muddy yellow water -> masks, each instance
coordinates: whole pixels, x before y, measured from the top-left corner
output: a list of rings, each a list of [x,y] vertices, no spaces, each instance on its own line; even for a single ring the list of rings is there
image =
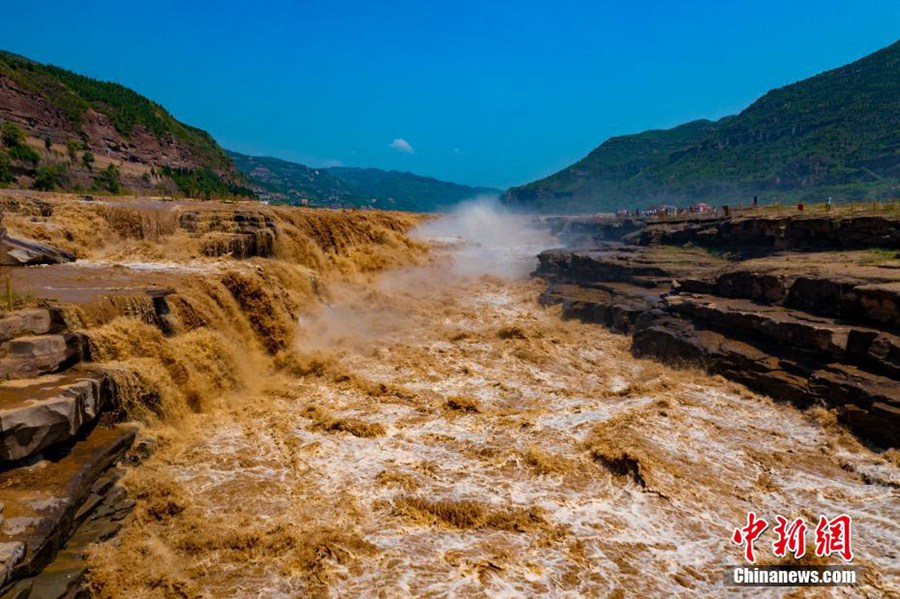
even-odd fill
[[[824,410],[805,413],[696,370],[676,370],[630,356],[628,339],[594,325],[561,320],[558,310],[537,305],[542,284],[522,275],[528,268],[498,269],[460,268],[456,250],[436,248],[430,266],[391,270],[363,282],[335,284],[323,300],[303,309],[288,349],[280,352],[273,369],[247,351],[241,390],[207,399],[203,411],[146,431],[156,442],[156,453],[125,478],[138,506],[120,536],[92,551],[92,586],[99,596],[273,597],[312,596],[434,597],[609,596],[617,597],[720,596],[733,593],[723,586],[723,565],[741,563],[742,549],[729,540],[750,509],[773,522],[776,514],[815,523],[819,516],[852,515],[855,564],[867,569],[864,586],[819,592],[818,596],[885,596],[898,593],[900,511],[898,455],[866,449]],[[762,562],[773,563],[770,535],[756,545]],[[769,590],[752,596],[810,595],[790,590]],[[245,348],[228,348],[240,360]]]

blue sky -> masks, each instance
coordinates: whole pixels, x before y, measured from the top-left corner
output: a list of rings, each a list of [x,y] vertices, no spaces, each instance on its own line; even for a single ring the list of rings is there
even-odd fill
[[[321,165],[338,164],[398,169],[465,183],[505,187],[539,178],[574,162],[610,136],[672,126],[695,118],[716,118],[739,111],[766,91],[850,62],[895,41],[900,35],[900,1],[693,1],[675,2],[484,0],[277,2],[104,2],[7,2],[0,47],[95,77],[122,83],[154,99],[183,121],[208,130],[226,148]]]

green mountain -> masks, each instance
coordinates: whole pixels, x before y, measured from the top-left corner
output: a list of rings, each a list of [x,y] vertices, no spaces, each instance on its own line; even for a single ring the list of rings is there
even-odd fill
[[[260,197],[278,203],[300,204],[337,207],[363,207],[420,212],[440,211],[467,199],[480,195],[499,195],[501,190],[483,187],[474,187],[447,182],[406,172],[379,170],[381,169],[342,167],[315,168],[275,158],[250,156],[228,151],[229,156],[240,170],[255,186]]]
[[[506,191],[503,202],[524,209],[559,211],[608,211],[666,203],[684,205],[698,201],[722,203],[744,201],[757,194],[761,201],[793,201],[799,199],[819,199],[829,195],[839,199],[883,198],[900,195],[900,41],[854,63],[769,92],[739,114],[716,121],[696,121],[670,129],[611,138],[575,164],[547,178]]]
[[[124,186],[136,191],[179,191],[193,195],[246,195],[250,191],[242,186],[243,179],[223,150],[207,132],[178,121],[161,106],[134,91],[119,84],[95,80],[55,66],[42,64],[8,52],[0,52],[0,118],[8,138],[0,147],[0,165],[7,164],[12,172],[13,184],[41,186],[47,183],[45,175],[52,174],[50,187],[92,189]]]

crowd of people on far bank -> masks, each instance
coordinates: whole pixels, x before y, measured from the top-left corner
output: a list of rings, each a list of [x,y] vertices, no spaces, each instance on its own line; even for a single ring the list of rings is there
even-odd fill
[[[705,217],[721,217],[742,216],[748,208],[754,213],[758,213],[759,205],[758,196],[753,196],[752,204],[748,207],[741,204],[736,207],[731,205],[711,206],[707,203],[701,202],[685,207],[680,207],[672,205],[660,205],[643,209],[636,208],[632,210],[624,209],[619,209],[616,214],[619,218],[659,218],[664,219],[670,217],[678,218]],[[824,202],[826,212],[830,212],[833,206],[832,196],[828,196]],[[804,201],[800,200],[795,209],[802,214],[805,207]]]

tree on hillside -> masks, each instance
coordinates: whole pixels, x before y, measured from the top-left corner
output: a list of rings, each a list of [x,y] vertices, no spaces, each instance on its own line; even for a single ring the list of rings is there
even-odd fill
[[[12,168],[10,159],[6,152],[0,150],[0,184],[11,183],[15,181],[15,177]]]
[[[26,144],[26,136],[20,127],[16,124],[12,122],[5,122],[0,129],[0,138],[5,146],[8,148],[8,154],[10,159],[35,166],[40,162],[40,156],[36,150],[30,146]]]
[[[118,193],[121,189],[119,169],[111,163],[106,169],[100,172],[96,179],[95,184],[101,189],[114,193]]]
[[[33,166],[37,166],[40,161],[40,156],[36,150],[30,146],[23,144],[11,147],[8,150],[9,155],[13,160]]]
[[[4,145],[11,148],[24,145],[25,141],[25,135],[21,128],[16,123],[10,122],[5,122],[0,129],[0,139],[2,139]]]
[[[52,191],[57,187],[61,187],[66,183],[68,176],[68,171],[65,164],[52,164],[39,167],[36,172],[34,181],[32,185],[34,189],[44,191]]]
[[[68,139],[66,143],[69,159],[72,164],[77,163],[77,152],[81,150],[83,146],[81,142],[77,140],[73,139]]]
[[[82,156],[82,163],[88,171],[92,171],[93,165],[95,161],[94,154],[90,151],[85,151]]]

